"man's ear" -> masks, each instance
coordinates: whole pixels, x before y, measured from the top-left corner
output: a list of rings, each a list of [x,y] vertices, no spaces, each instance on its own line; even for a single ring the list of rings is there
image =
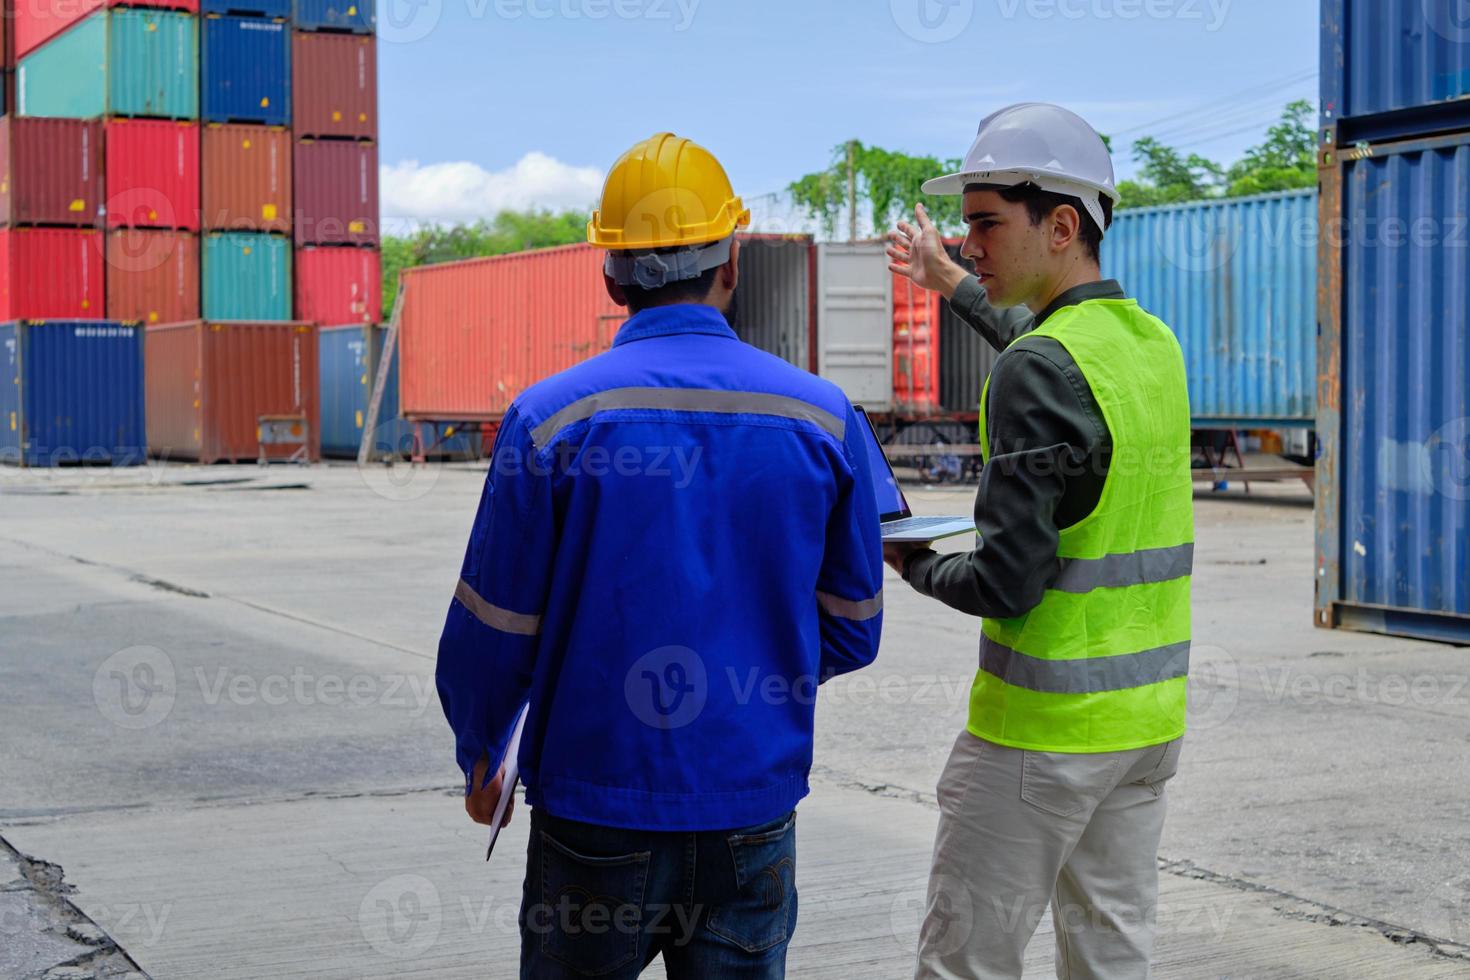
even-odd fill
[[[608,295],[617,306],[628,307],[627,297],[621,286],[615,282],[613,278],[604,274],[604,279],[606,290]]]
[[[1063,204],[1052,211],[1052,229],[1050,245],[1053,251],[1059,253],[1064,251],[1079,237],[1081,220],[1078,210],[1070,205]]]
[[[738,257],[740,246],[740,242],[738,238],[732,241],[730,255],[726,263],[720,267],[719,278],[721,285],[732,293],[738,284]]]

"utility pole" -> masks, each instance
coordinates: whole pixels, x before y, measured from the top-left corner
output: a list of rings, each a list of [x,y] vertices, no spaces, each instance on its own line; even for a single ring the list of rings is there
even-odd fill
[[[847,189],[849,228],[849,242],[855,242],[857,237],[856,181],[855,174],[855,140],[849,140],[847,146]]]

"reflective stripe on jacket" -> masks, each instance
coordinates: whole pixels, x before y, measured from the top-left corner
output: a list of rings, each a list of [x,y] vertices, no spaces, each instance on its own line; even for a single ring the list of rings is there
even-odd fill
[[[1120,751],[1168,741],[1183,735],[1191,623],[1189,598],[1194,536],[1189,441],[1189,412],[1183,357],[1176,339],[1166,326],[1129,299],[1093,299],[1057,311],[1028,336],[1048,336],[1061,343],[1077,363],[1105,417],[1113,447],[1101,498],[1093,512],[1059,533],[1058,553],[1062,569],[1037,606],[1021,617],[983,620],[979,670],[972,688],[968,729],[976,736],[1008,746],[1055,752]],[[981,447],[987,453],[988,384],[981,406]]]
[[[876,505],[858,418],[838,388],[740,341],[711,306],[678,305],[639,312],[621,328],[611,350],[528,389],[510,408],[502,424],[439,651],[437,685],[467,779],[477,758],[501,759],[520,705],[530,704],[519,760],[529,802],[563,818],[634,829],[717,829],[755,824],[789,811],[807,791],[817,683],[872,662],[880,639],[883,567]]]

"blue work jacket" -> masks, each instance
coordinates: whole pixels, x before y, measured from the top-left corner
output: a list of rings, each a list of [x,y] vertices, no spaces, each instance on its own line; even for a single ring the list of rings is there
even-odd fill
[[[516,399],[503,420],[439,649],[436,682],[467,781],[478,758],[500,763],[521,706],[530,704],[518,760],[529,803],[560,817],[614,827],[657,830],[732,829],[776,819],[807,793],[818,683],[873,662],[880,641],[883,569],[878,512],[859,419],[838,387],[740,341],[714,307],[686,304],[643,310],[622,325],[610,350],[533,386]]]

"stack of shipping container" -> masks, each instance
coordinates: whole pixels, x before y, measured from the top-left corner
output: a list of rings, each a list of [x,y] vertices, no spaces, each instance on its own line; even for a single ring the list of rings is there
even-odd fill
[[[1316,623],[1470,644],[1470,245],[1465,234],[1470,213],[1470,33],[1448,4],[1401,0],[1322,0],[1319,224],[1323,234],[1318,260],[1317,495]]]
[[[29,0],[6,11],[0,138],[0,309],[6,368],[0,448],[4,461],[41,465],[79,460],[137,462],[144,453],[205,461],[315,455],[319,434],[316,323],[368,325],[380,319],[376,147],[376,66],[372,8],[322,0],[106,0]],[[115,383],[99,384],[106,355],[116,359]]]
[[[381,276],[378,217],[376,50],[370,4],[360,7],[331,0],[299,0],[292,49],[295,78],[293,159],[298,203],[294,230],[297,316],[322,324],[319,345],[322,398],[322,452],[328,456],[354,457],[361,442],[385,331],[381,326]],[[396,360],[377,419],[375,446],[382,451],[399,451],[412,444],[412,429],[397,419]]]

